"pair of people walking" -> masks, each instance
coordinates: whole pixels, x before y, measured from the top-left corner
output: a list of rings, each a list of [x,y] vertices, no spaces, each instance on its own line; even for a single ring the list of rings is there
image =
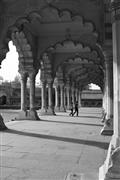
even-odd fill
[[[71,110],[70,108],[71,111],[69,115],[72,116],[74,116],[76,114],[77,117],[78,115],[78,101],[75,102],[75,107],[74,107],[72,102],[71,104]],[[75,110],[75,111],[74,112],[74,110]]]

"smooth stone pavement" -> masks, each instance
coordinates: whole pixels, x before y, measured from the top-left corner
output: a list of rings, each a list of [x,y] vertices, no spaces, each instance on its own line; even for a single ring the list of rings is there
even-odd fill
[[[81,180],[97,180],[99,168],[103,163],[105,159],[109,143],[111,138],[107,136],[101,136],[100,132],[103,125],[101,122],[102,112],[100,108],[82,108],[79,112],[79,117],[70,117],[69,112],[63,113],[59,113],[55,116],[41,116],[41,121],[13,121],[6,123],[9,130],[0,133],[0,180],[78,180],[78,178]]]

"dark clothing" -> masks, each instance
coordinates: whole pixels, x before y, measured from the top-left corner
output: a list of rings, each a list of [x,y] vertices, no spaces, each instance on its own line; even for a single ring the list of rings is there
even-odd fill
[[[76,101],[75,106],[75,113],[74,111],[73,116],[76,112],[76,116],[78,116],[78,103]]]

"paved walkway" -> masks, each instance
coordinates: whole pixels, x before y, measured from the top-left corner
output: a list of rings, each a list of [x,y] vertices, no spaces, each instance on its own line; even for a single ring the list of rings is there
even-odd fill
[[[103,163],[105,159],[109,142],[111,137],[105,137],[100,135],[100,131],[102,127],[101,118],[101,109],[86,108],[82,108],[79,113],[79,117],[70,117],[69,112],[65,113],[59,113],[55,116],[41,116],[41,121],[12,121],[5,124],[10,129],[4,132],[0,132],[0,153],[0,180],[66,180],[68,176],[71,172],[80,174],[80,176],[73,180],[97,180],[98,170]],[[81,176],[83,178],[78,178]]]

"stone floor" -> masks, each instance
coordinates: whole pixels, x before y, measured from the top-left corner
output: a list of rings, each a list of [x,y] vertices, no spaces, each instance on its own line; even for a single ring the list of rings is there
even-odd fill
[[[97,180],[99,167],[103,164],[106,156],[107,150],[111,137],[100,136],[100,131],[103,125],[101,122],[101,109],[87,108],[81,108],[79,112],[79,117],[70,117],[69,112],[63,113],[57,113],[56,116],[40,116],[41,121],[15,121],[7,122],[6,124],[9,130],[0,133],[0,180],[74,180]],[[6,119],[4,120],[7,121],[11,118],[4,113],[3,115]],[[75,174],[76,176],[72,175]]]

